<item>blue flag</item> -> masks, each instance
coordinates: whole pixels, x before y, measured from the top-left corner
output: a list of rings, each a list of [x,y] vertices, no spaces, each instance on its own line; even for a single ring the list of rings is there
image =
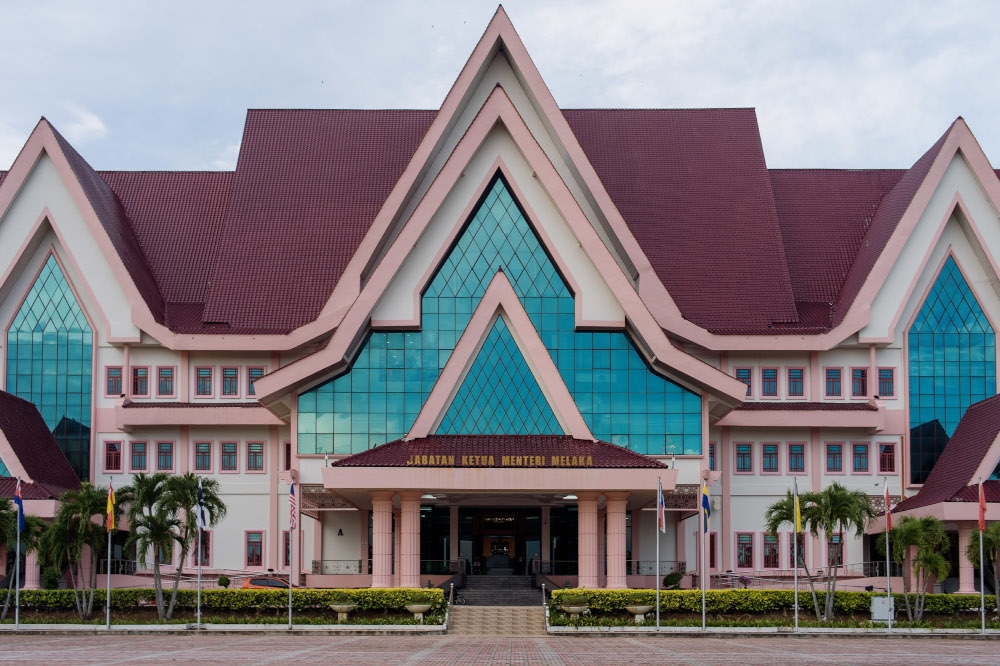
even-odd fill
[[[21,487],[21,481],[18,477],[14,497],[14,502],[17,507],[18,515],[18,533],[25,531],[25,520]]]
[[[704,526],[703,530],[706,534],[709,530],[709,523],[711,512],[711,508],[709,491],[706,483],[703,483],[702,495],[701,500],[701,505],[704,516]]]

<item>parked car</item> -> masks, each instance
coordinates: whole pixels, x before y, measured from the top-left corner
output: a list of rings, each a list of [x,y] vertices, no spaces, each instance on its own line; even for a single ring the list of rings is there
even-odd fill
[[[251,577],[245,579],[241,587],[245,589],[288,589],[288,581],[282,578],[271,576],[261,576],[259,577]]]

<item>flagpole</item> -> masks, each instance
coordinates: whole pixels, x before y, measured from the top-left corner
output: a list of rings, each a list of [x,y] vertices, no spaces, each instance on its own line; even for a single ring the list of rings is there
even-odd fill
[[[108,533],[107,564],[107,588],[105,605],[106,607],[106,629],[110,631],[110,616],[111,594],[111,560],[112,550],[111,531],[109,528]]]
[[[707,525],[705,510],[699,511],[700,518],[699,520],[701,531],[701,559],[700,566],[701,570],[702,622],[702,631],[707,631],[706,618],[706,598],[707,580],[708,578],[706,545]]]
[[[799,562],[798,543],[798,535],[797,504],[798,500],[797,489],[797,480],[793,479],[793,545],[794,589],[794,622],[795,630],[797,633],[799,628],[798,575]]]
[[[661,506],[662,488],[661,481],[658,476],[657,503],[657,514],[656,527],[653,532],[656,538],[656,631],[660,631],[660,549],[660,517],[662,510]]]
[[[19,521],[16,543],[15,557],[16,561],[15,572],[15,630],[19,630],[19,600],[20,578],[20,536],[21,532]],[[23,509],[19,509],[19,511],[23,511]]]
[[[891,591],[891,573],[890,550],[890,530],[889,528],[891,520],[890,513],[891,509],[889,502],[888,479],[884,477],[885,484],[886,508],[885,506],[886,516],[886,537],[885,542],[887,577],[888,628],[888,634],[892,634],[892,624],[894,613],[894,603]]]
[[[980,549],[980,578],[981,606],[981,629],[982,635],[986,633],[985,593],[984,574],[984,533],[985,523],[983,482],[982,477],[980,477],[979,484],[979,506],[980,518],[978,527],[980,528],[979,551]]]
[[[197,564],[197,621],[197,628],[201,629],[201,603],[202,581],[202,529],[199,524],[198,529]]]
[[[294,481],[291,482],[289,493],[289,568],[288,591],[288,630],[292,630],[292,609],[293,599],[292,595],[293,581],[293,576],[295,569],[295,535],[298,524],[297,509],[297,505],[294,486]]]

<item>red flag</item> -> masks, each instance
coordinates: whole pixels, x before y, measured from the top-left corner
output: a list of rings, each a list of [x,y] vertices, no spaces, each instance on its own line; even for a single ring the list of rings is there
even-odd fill
[[[893,529],[892,526],[891,509],[888,482],[886,481],[884,498],[885,496],[886,522],[886,527],[887,531],[891,531]]]
[[[979,487],[979,514],[978,525],[980,532],[985,532],[986,526],[986,522],[985,518],[986,514],[986,502],[982,480],[980,480]]]

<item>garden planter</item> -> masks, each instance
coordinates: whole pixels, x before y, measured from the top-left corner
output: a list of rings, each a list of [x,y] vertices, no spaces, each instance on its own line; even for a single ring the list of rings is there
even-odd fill
[[[338,622],[344,622],[348,621],[349,613],[354,611],[357,607],[357,604],[351,603],[345,604],[330,604],[329,607],[332,610],[337,612],[338,616]]]
[[[635,620],[636,624],[641,624],[644,620],[645,614],[650,612],[654,608],[650,605],[629,605],[625,607],[627,611],[635,616]]]
[[[560,609],[564,612],[570,615],[570,619],[575,619],[579,618],[579,615],[587,611],[589,606],[587,605],[560,605]]]
[[[414,618],[419,620],[422,625],[424,621],[424,613],[430,610],[432,604],[426,603],[417,603],[415,604],[410,604],[405,606],[406,610],[414,614]]]

